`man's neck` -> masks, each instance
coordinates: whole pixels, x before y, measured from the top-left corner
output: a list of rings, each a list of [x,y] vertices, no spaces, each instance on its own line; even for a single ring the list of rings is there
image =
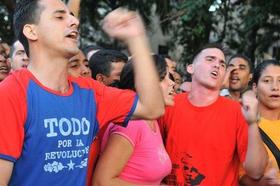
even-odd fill
[[[68,59],[62,58],[64,57],[51,58],[47,56],[41,56],[35,55],[30,57],[30,63],[28,67],[29,71],[34,75],[39,82],[48,88],[53,90],[56,91],[63,93],[67,92],[69,88],[68,79],[68,68],[67,70]]]
[[[229,96],[232,100],[239,101],[241,93],[239,92],[241,91],[235,91],[229,90],[229,94],[231,94]]]
[[[189,91],[188,97],[189,101],[195,106],[203,107],[206,106],[210,105],[216,101],[218,99],[219,95],[219,90],[215,90],[209,89],[205,87],[198,85],[192,84],[190,92]]]
[[[266,107],[265,106],[260,104],[259,106],[259,110],[261,114],[261,117],[265,118],[265,119],[273,121],[280,120],[280,108],[276,109],[273,110]]]

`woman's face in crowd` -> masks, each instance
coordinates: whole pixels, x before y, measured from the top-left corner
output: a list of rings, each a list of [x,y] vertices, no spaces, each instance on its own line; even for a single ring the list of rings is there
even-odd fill
[[[162,89],[162,93],[164,98],[165,105],[168,106],[174,105],[174,97],[175,93],[174,86],[175,85],[174,81],[172,81],[169,77],[169,73],[168,70],[164,78],[160,83],[161,89]]]
[[[280,109],[280,67],[278,66],[272,65],[268,65],[263,71],[258,81],[257,90],[257,94],[259,101],[260,104],[269,109]]]

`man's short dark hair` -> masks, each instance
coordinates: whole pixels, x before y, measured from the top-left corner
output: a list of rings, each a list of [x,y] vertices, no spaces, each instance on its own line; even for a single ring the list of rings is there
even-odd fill
[[[13,54],[15,51],[15,43],[19,40],[15,40],[12,44],[10,48],[9,58],[10,57],[12,60]]]
[[[128,59],[128,57],[123,53],[119,51],[115,50],[103,49],[104,50],[99,50],[99,51],[93,54],[89,60],[89,66],[92,72],[92,78],[95,79],[97,74],[102,74],[106,76],[109,76],[111,72],[111,63],[116,62],[122,62],[126,63]]]
[[[220,50],[225,54],[226,51],[225,50],[224,46],[220,43],[209,43],[205,45],[204,45],[195,52],[192,59],[192,64],[194,61],[201,52],[206,49],[215,48]]]
[[[29,48],[28,41],[24,34],[23,33],[23,29],[26,24],[36,24],[38,23],[40,19],[40,15],[43,9],[43,6],[38,4],[40,0],[17,0],[16,6],[14,14],[13,22],[15,35],[16,37],[23,45],[27,55],[29,56]]]
[[[254,67],[253,69],[253,64],[250,59],[251,58],[249,58],[246,56],[242,54],[236,54],[232,56],[231,56],[229,60],[228,61],[229,64],[231,60],[235,58],[240,58],[246,61],[249,67],[250,73],[253,73]]]

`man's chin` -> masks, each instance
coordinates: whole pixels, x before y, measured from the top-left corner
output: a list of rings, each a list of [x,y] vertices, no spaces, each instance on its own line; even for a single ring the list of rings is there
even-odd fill
[[[0,82],[5,79],[8,75],[9,74],[1,74],[0,72]]]
[[[79,53],[79,49],[78,48],[74,49],[75,48],[71,49],[68,49],[67,52],[67,57],[71,58],[72,57],[78,54]]]
[[[240,92],[244,89],[240,88],[229,88],[229,91],[234,92]]]
[[[237,91],[242,90],[241,86],[239,85],[233,85],[231,86],[230,84],[229,88],[230,90]]]

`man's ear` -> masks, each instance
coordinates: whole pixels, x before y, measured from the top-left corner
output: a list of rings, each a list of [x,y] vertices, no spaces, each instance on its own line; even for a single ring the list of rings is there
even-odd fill
[[[28,38],[29,40],[33,40],[34,41],[38,39],[38,35],[37,34],[35,25],[29,24],[25,24],[27,25],[24,25],[23,29],[23,33],[27,39]]]
[[[251,81],[253,77],[253,74],[251,72],[249,76],[249,81]]]
[[[100,73],[99,72],[96,76],[96,80],[104,84],[106,84],[104,82],[105,80],[104,75]]]
[[[188,64],[186,69],[189,74],[193,74],[194,69],[193,68],[193,64],[189,64],[189,66]]]

